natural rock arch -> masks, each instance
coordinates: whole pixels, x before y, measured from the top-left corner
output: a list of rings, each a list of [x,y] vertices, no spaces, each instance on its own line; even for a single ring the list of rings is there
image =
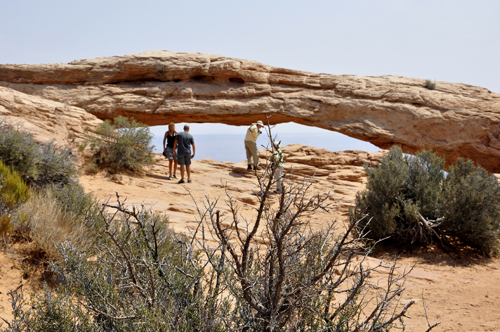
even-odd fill
[[[0,110],[3,105],[4,113],[12,112],[17,100],[30,96],[42,101],[61,103],[68,114],[82,109],[101,119],[113,118],[118,115],[132,116],[148,125],[158,125],[172,122],[212,122],[236,125],[245,125],[272,114],[271,123],[293,122],[340,132],[346,135],[369,142],[381,148],[388,148],[395,144],[401,146],[405,152],[411,153],[424,148],[431,148],[452,163],[459,157],[470,157],[491,172],[500,172],[500,95],[483,88],[462,84],[438,82],[435,90],[426,90],[424,80],[391,76],[367,77],[344,75],[317,74],[268,66],[252,61],[228,58],[213,54],[154,51],[134,55],[74,61],[67,64],[29,65],[0,65]],[[2,93],[16,94],[17,98],[2,99]]]

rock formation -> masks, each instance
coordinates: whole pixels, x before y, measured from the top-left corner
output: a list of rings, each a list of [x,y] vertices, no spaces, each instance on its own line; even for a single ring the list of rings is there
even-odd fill
[[[76,138],[83,138],[85,127],[93,129],[102,121],[93,115],[78,107],[70,106],[66,104],[36,96],[29,95],[18,91],[0,86],[0,122],[6,122],[17,127],[23,127],[24,130],[32,133],[35,139],[39,141],[53,141],[63,144]]]
[[[154,51],[134,55],[74,61],[67,64],[29,65],[0,65],[0,85],[4,87],[1,91],[12,90],[44,100],[65,104],[68,111],[84,110],[101,119],[113,118],[118,115],[132,116],[148,125],[158,125],[170,122],[212,122],[242,126],[271,114],[270,123],[292,122],[333,130],[361,140],[368,141],[381,148],[388,148],[397,144],[406,152],[412,153],[422,148],[431,148],[453,163],[459,156],[473,159],[491,172],[500,172],[500,95],[483,88],[462,84],[438,82],[435,90],[427,90],[423,79],[390,76],[370,77],[343,75],[318,74],[268,66],[252,61],[228,58],[213,54]],[[0,93],[0,106],[2,113],[15,112],[17,106],[4,100]]]

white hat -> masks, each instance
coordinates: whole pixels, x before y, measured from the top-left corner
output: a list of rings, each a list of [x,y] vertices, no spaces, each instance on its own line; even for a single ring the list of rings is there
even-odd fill
[[[257,125],[264,126],[263,122],[259,120],[259,121],[256,122]]]

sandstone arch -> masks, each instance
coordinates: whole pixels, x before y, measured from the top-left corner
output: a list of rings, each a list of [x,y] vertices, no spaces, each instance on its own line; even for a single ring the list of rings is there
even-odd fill
[[[436,91],[424,88],[424,80],[392,76],[368,77],[341,75],[318,74],[268,66],[257,62],[223,57],[214,54],[153,51],[134,55],[74,61],[66,64],[30,65],[0,65],[0,107],[4,109],[3,113],[11,112],[16,98],[7,102],[1,92],[28,96],[65,105],[68,113],[84,110],[101,119],[111,118],[120,115],[132,116],[145,123],[152,125],[166,124],[173,120],[177,122],[213,122],[237,125],[244,125],[272,114],[272,123],[293,122],[340,132],[349,136],[369,142],[381,148],[388,148],[395,144],[401,146],[405,152],[414,152],[422,148],[432,148],[452,163],[458,156],[471,158],[492,172],[500,172],[500,95],[483,88],[468,85],[437,82]]]

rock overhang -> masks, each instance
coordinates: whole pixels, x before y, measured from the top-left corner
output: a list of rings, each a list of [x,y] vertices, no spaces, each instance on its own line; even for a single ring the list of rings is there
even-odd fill
[[[82,109],[101,119],[109,119],[119,115],[131,117],[150,125],[160,125],[172,122],[222,123],[232,125],[244,125],[269,117],[272,124],[292,122],[340,132],[346,135],[366,141],[385,149],[397,144],[406,152],[412,153],[424,148],[431,148],[451,163],[459,157],[471,158],[492,172],[500,172],[500,95],[483,88],[463,84],[438,82],[435,90],[425,89],[425,80],[395,76],[366,77],[349,75],[318,74],[269,66],[253,61],[229,58],[214,54],[158,51],[132,55],[74,61],[67,64],[27,65],[0,65],[0,85],[22,93]]]

